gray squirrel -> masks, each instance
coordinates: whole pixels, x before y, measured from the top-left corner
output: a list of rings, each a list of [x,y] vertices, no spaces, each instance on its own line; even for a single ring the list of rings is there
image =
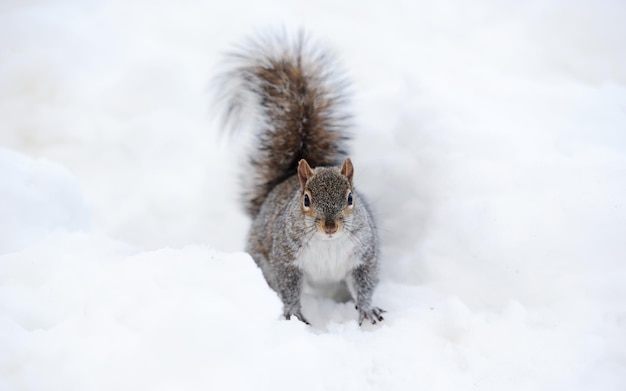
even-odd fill
[[[284,317],[289,320],[293,316],[308,324],[301,311],[301,295],[306,286],[328,290],[344,287],[355,304],[360,325],[365,319],[374,324],[383,320],[381,309],[372,305],[371,299],[378,280],[378,241],[373,218],[363,198],[355,190],[353,184],[354,169],[350,158],[346,156],[345,142],[350,138],[347,130],[349,117],[343,111],[345,84],[338,72],[330,54],[317,48],[302,33],[293,40],[284,35],[272,34],[250,41],[228,57],[228,67],[219,79],[219,102],[225,106],[225,123],[236,129],[247,114],[253,113],[255,146],[249,156],[249,163],[243,171],[245,209],[253,221],[249,232],[246,250],[261,269],[268,284],[282,300]]]

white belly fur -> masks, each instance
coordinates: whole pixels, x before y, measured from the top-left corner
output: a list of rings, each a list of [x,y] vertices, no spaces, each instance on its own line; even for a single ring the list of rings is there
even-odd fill
[[[296,265],[304,272],[306,279],[313,283],[318,282],[338,282],[344,280],[350,271],[359,265],[360,260],[355,253],[355,246],[347,235],[341,235],[333,239],[325,239],[314,235],[307,245],[300,251],[296,259]]]

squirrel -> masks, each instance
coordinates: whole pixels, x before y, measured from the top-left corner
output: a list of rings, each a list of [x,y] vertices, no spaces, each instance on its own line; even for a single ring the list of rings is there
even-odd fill
[[[241,127],[243,117],[253,110],[255,147],[249,153],[249,163],[243,171],[245,208],[252,221],[248,236],[246,250],[260,268],[268,284],[279,296],[283,304],[283,315],[287,320],[293,316],[305,323],[310,324],[302,314],[301,295],[306,286],[326,288],[341,285],[346,288],[357,309],[359,326],[366,320],[374,324],[383,320],[382,309],[372,305],[372,295],[378,281],[378,240],[373,217],[364,199],[354,188],[354,167],[346,152],[346,142],[351,138],[348,132],[349,117],[341,110],[345,100],[345,83],[338,71],[331,55],[312,44],[302,32],[295,38],[273,34],[250,41],[228,56],[228,68],[218,79],[220,91],[219,102],[225,107],[224,124],[234,129]]]

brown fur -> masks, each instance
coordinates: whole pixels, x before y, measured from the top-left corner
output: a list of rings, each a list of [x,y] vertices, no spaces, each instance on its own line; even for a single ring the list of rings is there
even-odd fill
[[[241,90],[253,92],[257,105],[260,128],[256,133],[258,145],[254,146],[250,159],[251,168],[244,179],[248,183],[244,196],[247,211],[252,217],[256,216],[267,195],[277,185],[297,172],[298,162],[305,158],[311,167],[339,165],[347,153],[344,146],[348,138],[346,129],[349,117],[342,113],[341,107],[344,101],[345,82],[339,77],[331,58],[326,52],[317,51],[302,34],[289,45],[284,46],[285,37],[267,37],[244,46],[242,51],[230,56],[236,63],[236,68],[225,75],[228,80],[235,80],[237,91],[230,91],[227,97],[227,120],[242,113],[245,98]],[[275,40],[282,44],[277,46]]]

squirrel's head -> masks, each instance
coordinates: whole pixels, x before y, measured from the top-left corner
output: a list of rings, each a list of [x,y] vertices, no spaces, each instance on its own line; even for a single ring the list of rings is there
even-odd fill
[[[313,170],[305,159],[300,160],[298,167],[298,175],[301,186],[300,204],[302,212],[313,225],[319,235],[331,239],[341,234],[346,224],[351,218],[354,211],[356,198],[353,192],[353,187],[352,183],[354,170],[350,159],[346,158],[341,167],[318,167]]]

